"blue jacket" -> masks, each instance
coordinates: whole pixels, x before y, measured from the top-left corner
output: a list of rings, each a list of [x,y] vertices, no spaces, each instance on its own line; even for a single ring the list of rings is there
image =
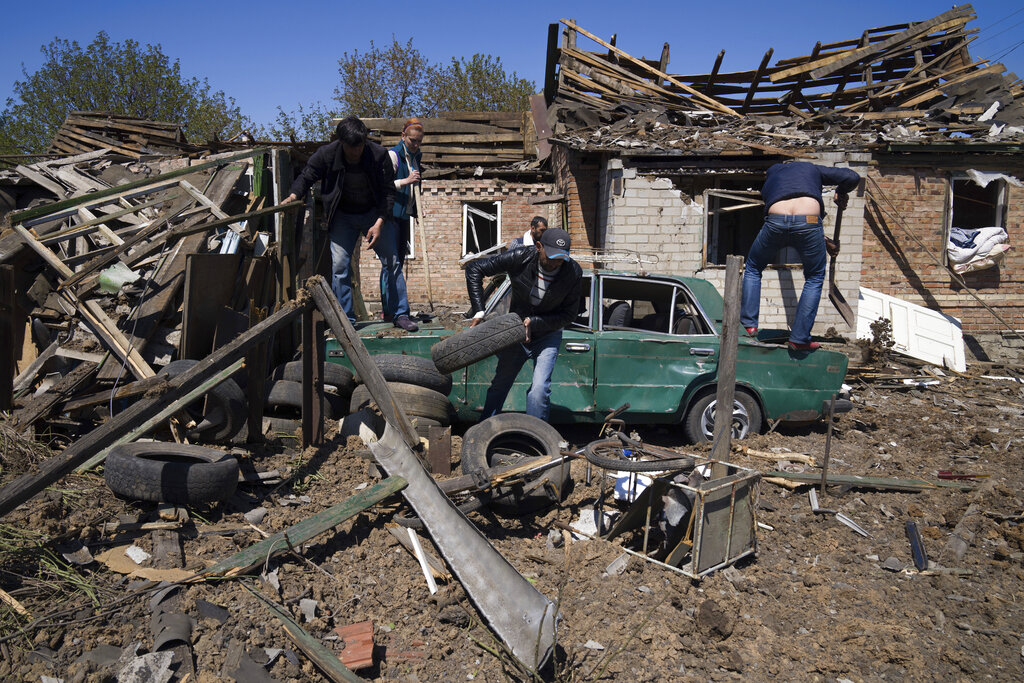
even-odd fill
[[[412,190],[412,185],[406,185],[400,189],[396,188],[394,201],[393,212],[394,217],[404,219],[410,218],[409,207],[409,201]],[[407,151],[402,140],[397,145],[389,150],[396,153],[398,165],[395,171],[395,180],[408,178],[412,170],[406,162]],[[422,150],[411,156],[414,169],[421,169]]]
[[[768,169],[765,182],[761,191],[766,215],[770,206],[779,201],[800,197],[811,197],[817,200],[820,208],[818,216],[824,216],[824,204],[822,198],[822,187],[828,185],[835,185],[840,193],[847,194],[857,188],[861,177],[853,170],[846,168],[827,167],[806,162],[788,162],[773,165]]]

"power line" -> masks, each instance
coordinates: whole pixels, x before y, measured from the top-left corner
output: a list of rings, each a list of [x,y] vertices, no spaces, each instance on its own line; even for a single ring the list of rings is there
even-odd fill
[[[984,37],[978,40],[977,43],[982,43],[987,41],[1000,35],[1022,24],[1024,24],[1024,20],[1022,20],[1006,28],[1001,31]]]
[[[1004,17],[981,29],[982,31],[987,30],[1005,21],[1011,17],[1023,11],[1024,11],[1024,7],[1015,11]]]

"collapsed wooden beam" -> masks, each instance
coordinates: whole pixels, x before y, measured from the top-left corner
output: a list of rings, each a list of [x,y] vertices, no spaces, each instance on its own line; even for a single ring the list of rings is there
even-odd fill
[[[263,148],[259,148],[220,158],[213,161],[206,162],[167,172],[155,178],[146,178],[120,185],[81,196],[34,208],[9,214],[10,224],[23,223],[34,218],[40,217],[85,204],[92,204],[98,199],[120,195],[131,190],[159,183],[167,180],[184,176],[203,170],[225,165],[232,162],[250,158],[264,153],[269,150]]]

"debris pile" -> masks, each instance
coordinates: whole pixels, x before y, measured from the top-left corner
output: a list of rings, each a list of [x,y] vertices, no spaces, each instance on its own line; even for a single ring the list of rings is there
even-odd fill
[[[713,150],[722,154],[785,153],[796,157],[802,148],[865,149],[884,147],[889,143],[998,142],[1019,144],[1024,138],[1024,83],[1001,65],[972,60],[968,48],[977,30],[966,26],[975,17],[971,5],[963,5],[925,21],[868,29],[858,38],[826,44],[816,43],[809,55],[772,61],[773,49],[769,49],[755,70],[721,72],[725,51],[720,52],[710,73],[693,75],[668,74],[669,47],[666,42],[660,61],[637,59],[615,45],[615,37],[606,42],[569,20],[564,20],[563,42],[548,65],[551,86],[546,92],[553,109],[555,138],[582,149],[634,149],[638,153],[706,155]],[[589,51],[577,47],[578,34],[596,42],[603,50]]]

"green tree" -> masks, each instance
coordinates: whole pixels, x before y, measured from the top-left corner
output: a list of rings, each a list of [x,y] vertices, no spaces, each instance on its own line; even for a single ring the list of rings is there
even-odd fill
[[[58,38],[40,49],[46,58],[39,69],[30,74],[22,66],[23,80],[16,81],[13,87],[16,97],[7,99],[6,108],[0,115],[0,145],[10,152],[33,153],[44,151],[67,114],[75,110],[106,111],[116,114],[180,123],[184,125],[188,140],[203,143],[215,134],[223,138],[231,136],[252,125],[241,113],[234,100],[220,91],[212,91],[207,79],[189,78],[182,75],[178,60],[171,61],[163,52],[159,44],[142,46],[137,41],[112,42],[103,30],[84,50],[77,42]]]
[[[274,122],[265,127],[261,127],[255,132],[258,138],[276,141],[292,140],[301,141],[328,141],[333,134],[335,126],[331,123],[332,119],[339,118],[339,113],[328,108],[324,103],[318,101],[305,107],[299,103],[297,110],[286,112],[281,106],[277,106],[277,113]]]
[[[468,60],[454,58],[447,64],[432,64],[412,45],[412,38],[403,44],[393,37],[391,45],[383,51],[371,42],[369,51],[346,53],[339,61],[340,83],[334,94],[342,113],[368,118],[399,118],[409,116],[429,116],[444,111],[526,111],[529,107],[528,99],[537,89],[535,83],[506,72],[499,57],[478,53]]]
[[[477,53],[470,60],[453,58],[447,66],[433,68],[430,75],[430,83],[427,89],[427,110],[431,112],[452,111],[494,111],[521,112],[529,109],[529,97],[537,91],[535,83],[519,77],[516,72],[507,74],[499,57]]]
[[[371,39],[369,51],[361,53],[357,50],[350,54],[346,52],[339,61],[340,84],[335,90],[335,97],[344,113],[365,118],[393,118],[419,113],[423,110],[423,99],[427,73],[431,67],[427,59],[413,46],[411,37],[403,46],[393,36],[391,45],[385,50],[376,47]]]

